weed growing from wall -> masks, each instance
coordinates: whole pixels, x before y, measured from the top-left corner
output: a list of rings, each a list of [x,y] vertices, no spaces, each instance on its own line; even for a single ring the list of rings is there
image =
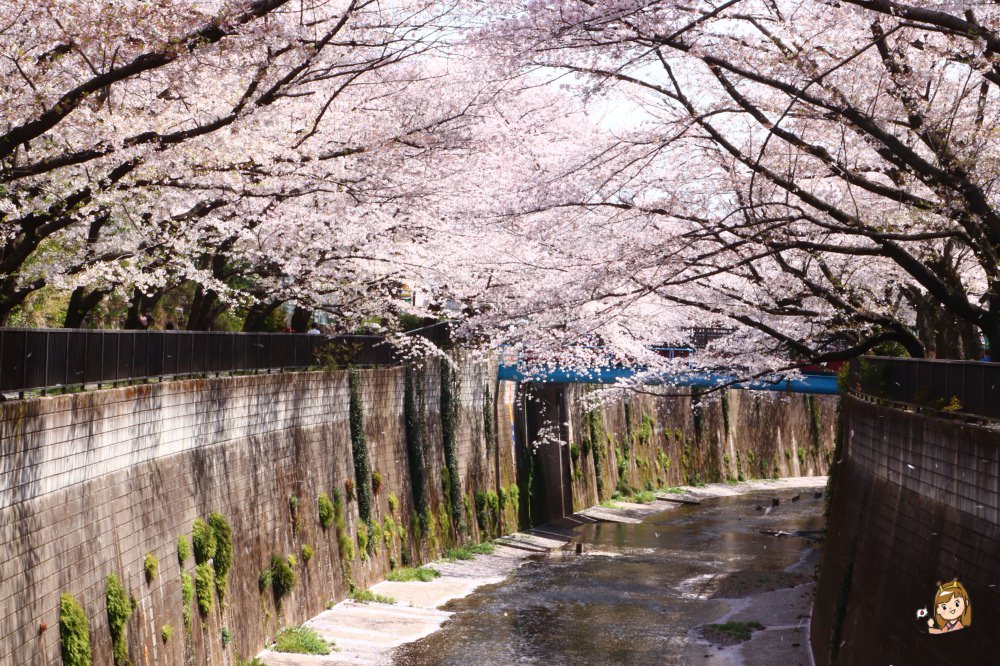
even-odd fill
[[[500,517],[499,496],[495,491],[489,490],[486,494],[487,507],[490,525],[490,537],[498,536],[500,532]]]
[[[210,614],[213,609],[214,603],[214,599],[213,590],[215,586],[215,571],[207,561],[196,565],[195,576],[195,588],[199,610],[203,617]]]
[[[144,571],[147,582],[151,583],[158,576],[158,559],[151,553],[147,553],[144,558]]]
[[[90,636],[89,622],[83,609],[75,598],[71,594],[63,593],[60,598],[59,630],[60,638],[60,650],[64,666],[92,666],[92,650]]]
[[[405,431],[412,492],[413,506],[420,521],[420,533],[426,532],[428,526],[424,520],[428,505],[428,493],[424,452],[424,391],[423,372],[412,365],[406,368],[404,401]]]
[[[272,555],[270,568],[271,576],[271,583],[275,598],[278,603],[292,591],[297,583],[297,577],[293,569],[285,557],[278,555]]]
[[[512,484],[508,490],[508,499],[515,516],[515,524],[517,521],[517,517],[519,514],[519,489],[516,484]]]
[[[179,535],[177,542],[177,554],[179,563],[182,568],[185,563],[191,556],[191,546],[185,535]]]
[[[216,544],[214,532],[207,522],[200,518],[196,518],[193,525],[193,530],[192,539],[194,554],[196,563],[200,564],[205,563],[215,556]]]
[[[476,492],[474,498],[477,523],[479,527],[481,539],[485,540],[493,537],[498,534],[500,527],[500,502],[498,494],[492,490],[485,492]],[[505,498],[508,493],[504,492]]]
[[[382,535],[385,547],[390,554],[392,554],[394,537],[397,527],[395,521],[390,516],[386,516],[382,525]]]
[[[191,609],[194,598],[194,581],[188,572],[181,572],[182,608],[182,614],[186,632],[191,632]]]
[[[325,530],[333,525],[335,518],[335,508],[327,493],[321,492],[318,497],[317,501],[318,509],[318,516],[321,527]]]
[[[457,534],[463,533],[464,515],[462,509],[462,500],[461,481],[458,470],[456,444],[460,406],[460,380],[446,358],[440,364],[440,411],[445,462],[450,478],[450,493],[448,497],[451,509],[451,518]]]
[[[339,491],[335,489],[333,504],[339,555],[343,565],[346,566],[345,572],[349,573],[350,567],[349,562],[354,558],[353,545],[347,533],[346,512],[344,497]]]
[[[391,514],[395,515],[398,509],[398,499],[395,494],[390,492],[387,499],[388,505],[389,510]]]
[[[617,461],[617,477],[616,492],[624,496],[629,496],[633,494],[631,486],[629,482],[628,455],[627,449],[623,447],[616,447]]]
[[[604,442],[605,436],[602,413],[595,409],[585,412],[585,420],[586,430],[589,435],[589,441],[595,473],[598,500],[603,501],[606,497],[604,481],[604,462],[606,453]]]
[[[369,559],[369,552],[370,544],[368,526],[365,522],[358,526],[356,538],[358,547],[358,552],[363,563]]]
[[[131,602],[127,595],[120,579],[116,574],[110,573],[107,578],[106,587],[106,604],[108,624],[112,642],[113,659],[115,666],[131,666],[126,639],[126,625],[134,610]]]
[[[261,571],[258,578],[258,587],[260,592],[262,593],[272,585],[273,579],[273,572],[270,566]]]
[[[164,644],[168,643],[171,638],[173,634],[173,628],[171,624],[166,624],[161,627],[161,631],[160,633],[161,639]]]
[[[215,585],[221,602],[224,599],[228,583],[228,574],[231,568],[233,560],[233,538],[232,529],[226,518],[217,512],[213,512],[209,517],[208,522],[213,532],[216,545],[216,550],[213,559],[213,565],[215,572]]]
[[[349,372],[350,397],[349,420],[352,445],[352,453],[354,465],[359,515],[363,523],[370,524],[372,519],[372,473],[370,467],[368,450],[364,430],[364,419],[360,373],[356,368],[351,368]]]

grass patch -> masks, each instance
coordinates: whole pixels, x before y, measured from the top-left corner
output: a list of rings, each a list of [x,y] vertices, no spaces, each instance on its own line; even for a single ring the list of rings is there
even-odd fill
[[[350,593],[350,598],[356,602],[361,603],[370,603],[372,602],[393,605],[397,601],[392,597],[375,593],[369,590],[355,590]]]
[[[475,544],[453,548],[444,553],[442,559],[449,561],[462,560],[471,560],[477,555],[485,555],[492,554],[495,549],[493,543]]]
[[[425,582],[429,582],[441,575],[438,570],[428,567],[424,567],[414,568],[408,567],[394,570],[388,576],[388,581],[399,582],[410,582],[414,581]]]
[[[331,644],[320,636],[311,628],[301,626],[284,628],[276,637],[274,651],[286,653],[309,654],[328,655],[331,650]]]
[[[744,642],[750,639],[753,631],[764,629],[764,625],[755,620],[750,620],[745,622],[728,622],[721,624],[711,624],[704,627],[703,632],[704,637],[717,645],[732,645]]]

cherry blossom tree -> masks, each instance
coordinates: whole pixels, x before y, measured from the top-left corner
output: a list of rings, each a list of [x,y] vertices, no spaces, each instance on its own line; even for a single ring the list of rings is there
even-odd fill
[[[739,0],[679,3],[624,0],[596,3],[577,0],[497,4],[502,26],[482,35],[487,46],[536,76],[567,82],[635,117],[620,123],[614,156],[601,144],[571,177],[592,185],[579,195],[563,192],[533,202],[523,211],[546,226],[559,210],[603,219],[585,247],[605,249],[589,276],[591,297],[577,293],[599,313],[624,305],[668,310],[691,321],[734,324],[742,337],[739,346],[804,361],[848,357],[892,340],[913,355],[979,357],[982,338],[1000,340],[1000,284],[998,280],[997,145],[994,134],[1000,71],[996,62],[1000,13],[993,5],[869,0]]]
[[[0,234],[0,324],[29,296],[47,285],[71,291],[66,323],[77,325],[108,293],[125,292],[132,322],[179,282],[197,283],[187,326],[202,329],[227,305],[242,301],[258,307],[258,317],[290,297],[310,306],[330,294],[384,281],[386,274],[368,271],[363,262],[379,258],[370,240],[408,232],[399,218],[423,193],[414,169],[462,130],[449,134],[480,93],[481,85],[442,101],[429,92],[445,74],[440,54],[456,30],[455,3],[419,2],[249,0],[92,2],[10,2],[0,10],[0,108],[4,108],[0,130]]]

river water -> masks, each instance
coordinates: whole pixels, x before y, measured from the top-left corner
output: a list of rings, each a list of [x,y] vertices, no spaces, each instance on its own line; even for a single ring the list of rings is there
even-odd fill
[[[547,664],[668,664],[699,663],[690,655],[718,648],[702,645],[696,626],[717,621],[731,608],[731,597],[803,583],[812,578],[817,546],[811,538],[823,524],[823,500],[810,488],[761,492],[703,500],[701,505],[683,505],[649,516],[641,524],[595,523],[561,530],[585,546],[583,556],[574,555],[572,548],[528,562],[503,583],[484,588],[443,608],[456,613],[441,630],[420,641],[403,646],[393,654],[393,663],[402,666]],[[765,532],[800,532],[801,536],[776,536]]]

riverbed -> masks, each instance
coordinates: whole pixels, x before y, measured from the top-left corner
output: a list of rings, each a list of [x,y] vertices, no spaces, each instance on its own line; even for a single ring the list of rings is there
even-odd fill
[[[677,504],[638,523],[597,522],[573,527],[549,525],[546,529],[570,539],[566,547],[533,557],[505,580],[443,605],[442,609],[453,613],[438,632],[394,650],[392,662],[401,666],[547,664],[810,664],[807,641],[812,579],[818,562],[824,503],[818,479],[800,487],[783,486],[722,497],[711,497],[720,489],[704,489],[699,504]],[[748,642],[734,643],[739,626],[714,631],[704,626],[732,620],[759,625]]]

